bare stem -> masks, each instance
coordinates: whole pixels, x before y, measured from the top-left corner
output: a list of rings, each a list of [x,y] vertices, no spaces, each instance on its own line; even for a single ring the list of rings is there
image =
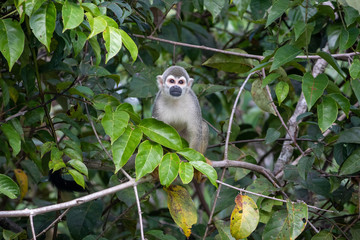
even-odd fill
[[[228,149],[232,123],[236,108],[238,102],[241,94],[246,84],[252,75],[256,73],[257,72],[253,72],[249,74],[240,88],[234,103],[230,117],[229,122],[226,139],[225,141],[224,160],[228,160]],[[206,238],[209,227],[212,221],[215,210],[216,204],[220,194],[221,188],[221,183],[218,187],[214,201],[209,218],[209,219],[203,238],[203,240],[207,239]],[[221,180],[222,182],[223,180],[225,175],[226,167],[222,169]]]

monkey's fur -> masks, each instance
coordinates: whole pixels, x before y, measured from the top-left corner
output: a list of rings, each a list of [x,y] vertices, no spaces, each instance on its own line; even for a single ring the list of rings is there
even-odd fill
[[[203,120],[199,103],[195,94],[191,88],[193,81],[189,76],[186,70],[179,66],[172,66],[165,70],[162,75],[157,76],[157,80],[159,91],[157,94],[154,104],[152,115],[153,117],[166,123],[174,127],[183,138],[188,142],[190,147],[202,153],[206,151],[208,140],[208,136],[209,132],[207,124]]]

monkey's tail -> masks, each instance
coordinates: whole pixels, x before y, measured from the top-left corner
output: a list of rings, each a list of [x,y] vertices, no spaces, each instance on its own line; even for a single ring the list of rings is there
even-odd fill
[[[50,170],[49,173],[49,180],[58,190],[63,191],[83,192],[89,192],[87,188],[85,188],[85,189],[72,180],[67,180],[63,178],[63,175],[61,170],[54,171]]]

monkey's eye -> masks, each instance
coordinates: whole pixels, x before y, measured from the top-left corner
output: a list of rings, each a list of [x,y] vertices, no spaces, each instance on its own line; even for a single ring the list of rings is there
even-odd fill
[[[169,82],[171,83],[175,83],[175,80],[174,79],[170,79]]]
[[[184,85],[184,80],[179,80],[179,82],[178,83],[182,85],[183,83]]]

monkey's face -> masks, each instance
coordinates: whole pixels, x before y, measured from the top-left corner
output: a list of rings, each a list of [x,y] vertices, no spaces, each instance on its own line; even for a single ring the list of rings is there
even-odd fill
[[[165,80],[163,84],[163,90],[169,95],[173,97],[180,97],[185,94],[188,86],[186,78],[184,76],[178,77],[176,77],[172,75],[168,75]]]
[[[166,79],[165,84],[167,86],[169,90],[169,94],[174,97],[179,97],[182,95],[183,91],[183,90],[186,86],[186,81],[185,77],[174,77],[173,75],[169,75]]]
[[[191,79],[185,69],[179,66],[172,66],[167,69],[163,74],[164,75],[158,75],[157,77],[157,81],[160,92],[161,91],[167,95],[168,96],[174,98],[179,98],[185,95],[191,87],[193,81],[192,77]]]

